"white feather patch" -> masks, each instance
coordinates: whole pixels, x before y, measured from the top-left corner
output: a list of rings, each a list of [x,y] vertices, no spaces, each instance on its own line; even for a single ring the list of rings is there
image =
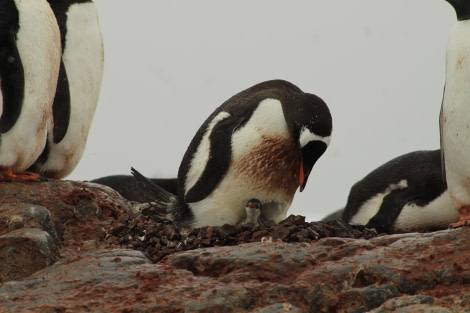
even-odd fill
[[[268,98],[260,102],[250,119],[244,126],[236,131],[232,137],[232,158],[236,159],[250,152],[253,147],[257,145],[263,140],[263,136],[271,136],[280,135],[286,138],[290,136],[283,112],[281,102],[276,99],[272,99]]]
[[[331,136],[320,136],[316,134],[311,132],[308,128],[304,127],[301,131],[299,138],[300,147],[302,148],[310,142],[315,141],[320,141],[324,142],[328,147],[329,145],[331,140]]]

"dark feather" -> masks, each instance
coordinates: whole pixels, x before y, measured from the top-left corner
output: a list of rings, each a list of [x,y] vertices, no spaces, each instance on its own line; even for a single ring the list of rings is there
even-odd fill
[[[161,187],[144,176],[139,172],[135,169],[131,167],[131,171],[132,175],[136,178],[143,192],[149,199],[149,201],[154,202],[159,207],[169,207],[176,199],[175,195],[167,191]]]

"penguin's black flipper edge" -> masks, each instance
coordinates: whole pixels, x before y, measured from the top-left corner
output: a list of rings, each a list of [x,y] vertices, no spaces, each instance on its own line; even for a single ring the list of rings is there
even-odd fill
[[[226,173],[230,165],[231,157],[232,153],[231,140],[233,132],[245,121],[245,117],[241,116],[234,117],[232,116],[219,122],[213,129],[209,138],[210,144],[210,156],[205,167],[203,172],[194,186],[189,189],[185,195],[185,201],[188,203],[197,202],[206,198],[218,185]]]
[[[374,217],[370,219],[366,226],[368,228],[374,228],[380,233],[393,233],[393,227],[396,220],[400,214],[404,206],[409,202],[410,196],[406,190],[399,189],[393,191],[388,195],[384,197],[382,204],[379,210]]]
[[[155,201],[161,204],[168,205],[174,202],[176,198],[176,196],[167,191],[155,183],[150,180],[135,169],[131,166],[131,172],[138,182],[140,187],[141,187],[143,192],[149,197],[149,201]]]

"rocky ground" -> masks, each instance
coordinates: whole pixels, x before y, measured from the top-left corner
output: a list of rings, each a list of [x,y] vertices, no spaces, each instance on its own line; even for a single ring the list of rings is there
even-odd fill
[[[146,207],[137,214],[133,205],[109,188],[85,182],[52,181],[41,183],[0,183],[0,312],[331,312],[470,312],[470,228],[447,230],[424,234],[378,235],[372,230],[352,226],[336,221],[326,223],[305,221],[302,216],[292,216],[278,225],[267,227],[248,225],[180,229]]]

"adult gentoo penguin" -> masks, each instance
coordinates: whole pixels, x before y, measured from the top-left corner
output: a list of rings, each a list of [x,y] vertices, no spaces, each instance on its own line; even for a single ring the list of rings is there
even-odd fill
[[[442,177],[441,168],[440,150],[432,151],[416,151],[397,157],[374,170],[351,188],[342,218],[346,222],[353,224],[362,224],[369,228],[374,228],[381,233],[399,233],[417,231],[426,231],[447,228],[448,224],[458,220],[458,214],[453,206],[444,181]]]
[[[47,133],[47,122],[52,110],[52,104],[55,94],[61,54],[60,32],[54,15],[47,1],[43,0],[2,0],[0,6],[0,83],[1,91],[0,100],[1,106],[0,129],[0,180],[38,180],[40,176],[24,172],[38,157],[44,149]]]
[[[450,226],[457,227],[470,224],[470,1],[464,0],[447,0],[454,8],[457,14],[458,21],[454,26],[449,36],[446,54],[446,80],[441,110],[440,121],[441,146],[443,163],[443,170],[451,199],[455,208],[460,213],[460,219]]]
[[[48,140],[43,152],[30,169],[51,178],[62,178],[68,175],[77,165],[83,154],[94,113],[98,102],[102,78],[104,61],[104,53],[102,37],[99,24],[97,10],[94,3],[90,0],[48,0],[54,12],[61,32],[62,54],[57,89],[53,105],[53,113],[48,122]]]
[[[154,196],[156,204],[167,210],[171,218],[180,225],[195,227],[224,225],[225,223],[234,225],[244,221],[251,221],[259,217],[247,217],[247,204],[253,198],[261,203],[261,216],[276,223],[284,219],[297,188],[304,189],[311,170],[315,163],[325,151],[329,144],[332,130],[332,119],[328,108],[324,101],[315,95],[306,93],[291,83],[283,80],[273,80],[260,83],[245,90],[232,97],[215,110],[202,125],[191,142],[179,167],[177,195],[170,194],[158,186],[148,182],[133,169],[133,173]]]

